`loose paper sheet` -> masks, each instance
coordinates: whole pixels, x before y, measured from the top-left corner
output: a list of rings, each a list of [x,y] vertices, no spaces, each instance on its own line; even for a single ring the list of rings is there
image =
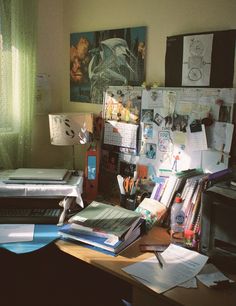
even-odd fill
[[[213,287],[217,285],[217,283],[224,281],[229,281],[229,283],[233,283],[234,281],[229,279],[228,277],[227,277],[212,264],[209,264],[205,265],[201,272],[197,277],[199,281],[201,281],[205,286],[209,287]]]
[[[218,151],[228,153],[230,152],[233,135],[234,125],[230,123],[222,122],[214,122],[214,124],[208,128],[207,137],[208,135],[209,143],[209,147]]]
[[[0,227],[0,243],[7,243],[27,241],[31,241],[33,240],[34,230],[34,224],[1,224]]]
[[[197,287],[197,282],[196,277],[193,277],[193,278],[177,286],[180,286],[178,287],[189,288],[197,288],[198,286]]]
[[[155,256],[147,259],[141,262],[136,263],[126,267],[123,270],[151,289],[158,293],[162,293],[192,278],[198,274],[201,270],[207,261],[209,257],[173,244],[169,244],[171,245],[162,253],[162,257],[164,262],[163,268],[161,268]]]
[[[188,127],[187,126],[187,130],[188,148],[192,151],[198,151],[207,150],[208,146],[207,145],[207,141],[205,129],[205,127],[202,123],[201,127],[201,131],[195,132],[191,132],[190,128]]]

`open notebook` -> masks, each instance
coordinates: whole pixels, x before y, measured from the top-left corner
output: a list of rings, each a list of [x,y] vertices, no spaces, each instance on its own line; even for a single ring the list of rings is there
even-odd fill
[[[17,168],[19,169],[14,170],[9,176],[7,180],[3,181],[6,183],[21,183],[26,184],[30,183],[55,184],[66,184],[71,174],[67,169],[53,169],[31,168]]]

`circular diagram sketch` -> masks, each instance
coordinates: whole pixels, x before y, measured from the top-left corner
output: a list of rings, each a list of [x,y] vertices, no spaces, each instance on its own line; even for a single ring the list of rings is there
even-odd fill
[[[188,76],[191,81],[197,81],[201,79],[202,77],[202,73],[200,69],[198,68],[194,68],[190,69]]]

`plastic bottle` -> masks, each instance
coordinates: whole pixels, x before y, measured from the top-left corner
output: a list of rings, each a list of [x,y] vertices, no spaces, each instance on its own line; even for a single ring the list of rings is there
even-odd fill
[[[183,204],[182,199],[179,195],[177,195],[173,204],[172,203],[171,212],[171,221],[170,225],[171,229],[171,237],[176,236],[177,233],[183,233],[184,231],[185,215],[182,209]],[[182,235],[181,237],[178,238],[182,238]],[[173,237],[176,238],[178,237]]]

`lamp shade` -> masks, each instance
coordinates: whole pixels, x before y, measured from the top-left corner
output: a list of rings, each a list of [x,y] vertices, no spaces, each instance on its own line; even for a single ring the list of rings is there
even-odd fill
[[[93,113],[55,113],[53,114],[49,114],[49,120],[50,138],[51,144],[56,145],[60,145],[64,146],[69,145],[84,144],[90,141],[90,136],[93,132]]]

